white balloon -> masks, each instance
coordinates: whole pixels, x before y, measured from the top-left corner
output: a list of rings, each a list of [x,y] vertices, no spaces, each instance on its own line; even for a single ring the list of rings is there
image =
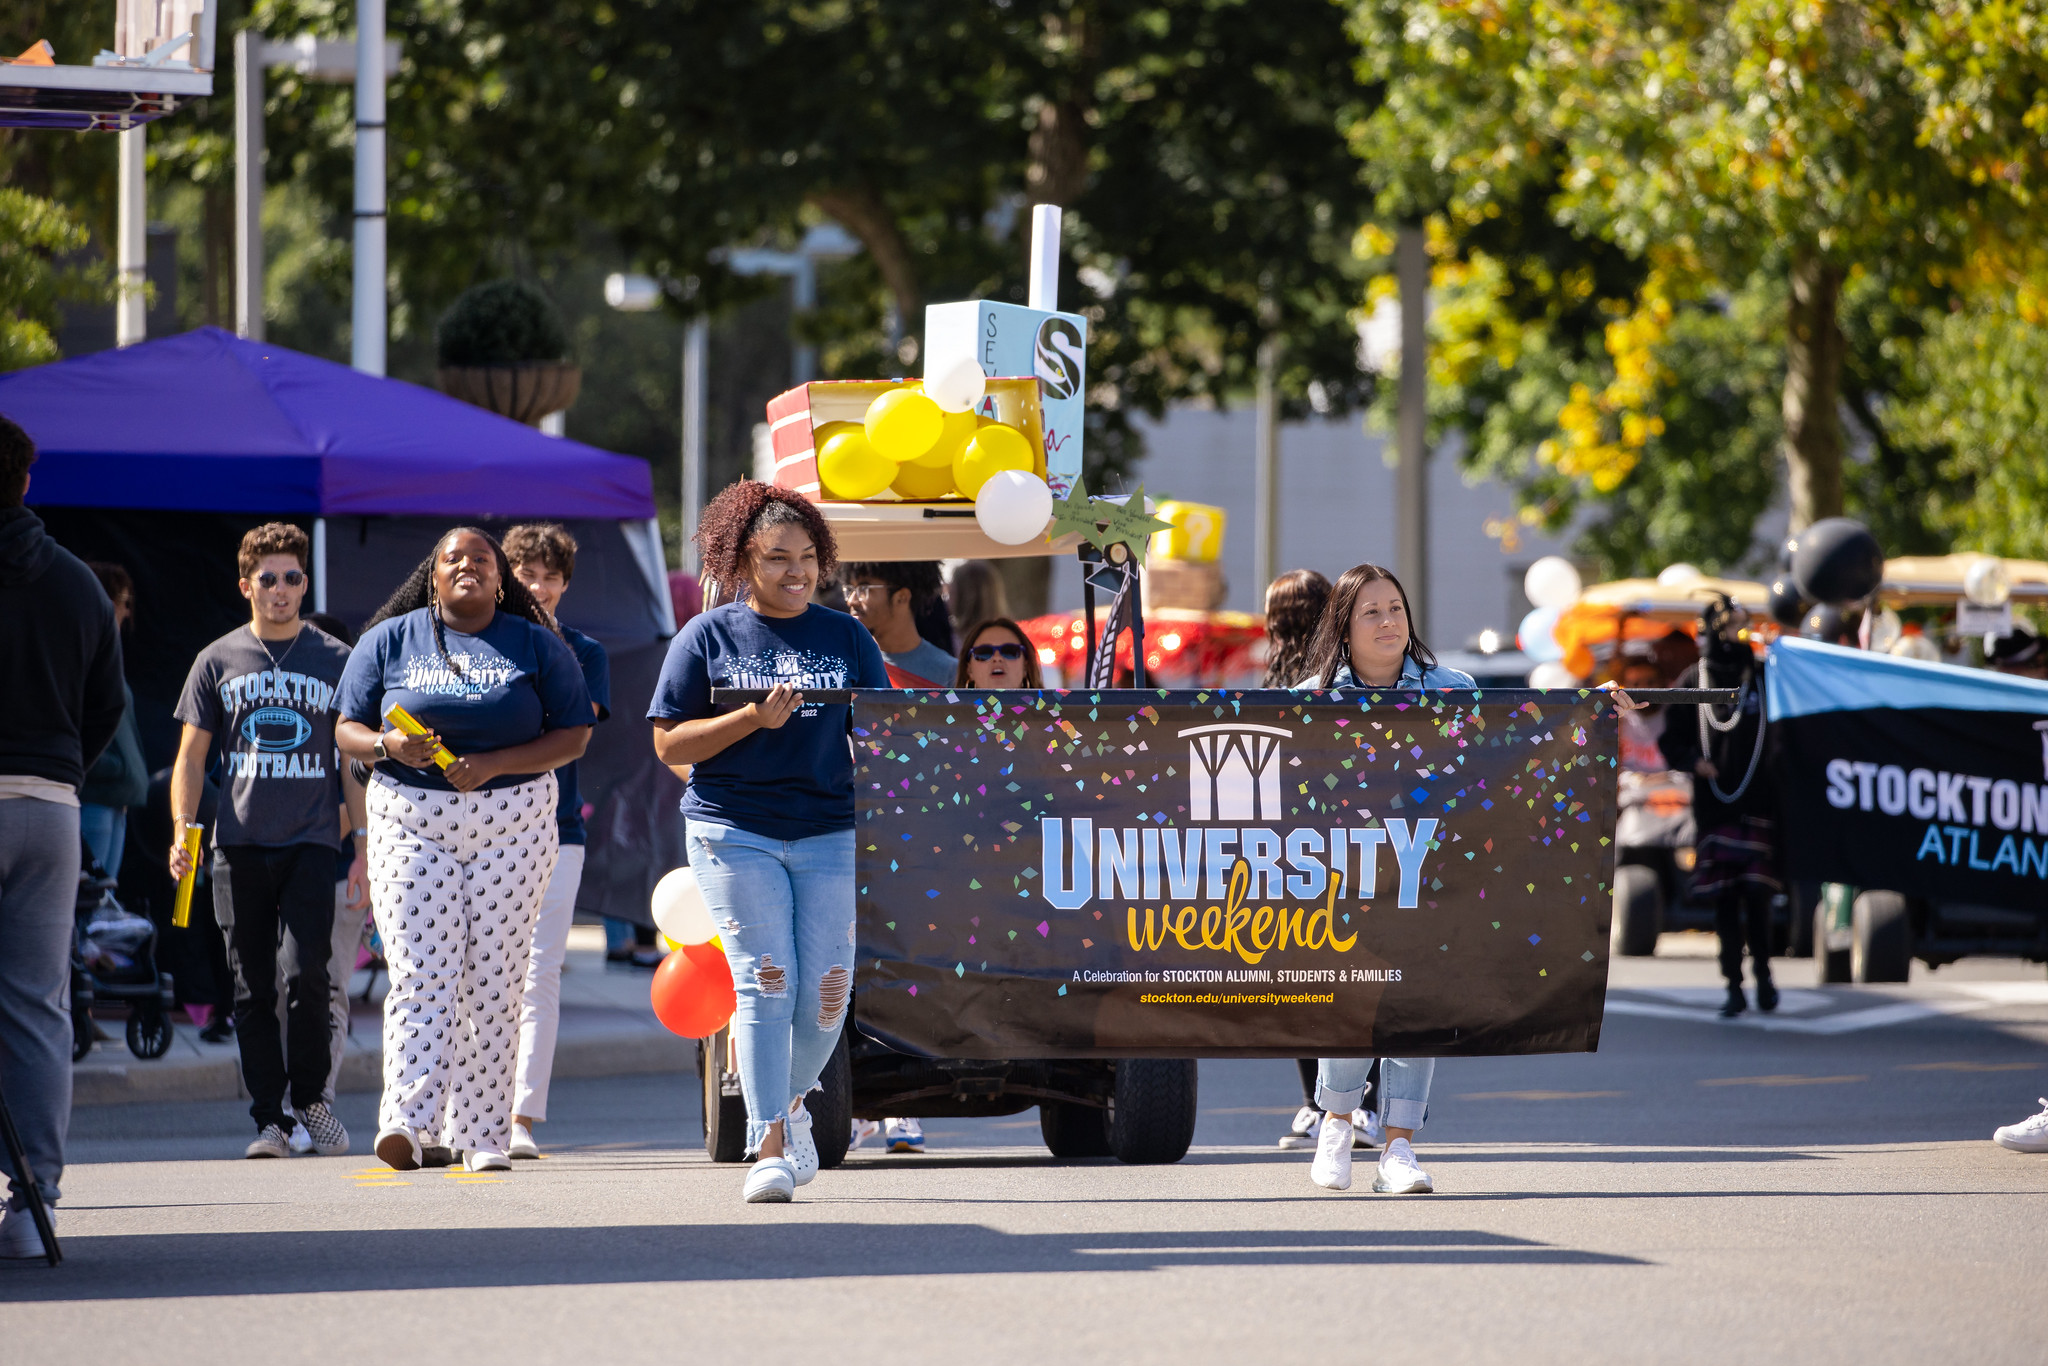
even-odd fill
[[[985,534],[1000,544],[1021,545],[1041,535],[1052,517],[1053,499],[1045,481],[1025,471],[1008,470],[999,472],[984,483],[975,500],[976,519]]]
[[[1562,610],[1576,601],[1582,590],[1582,582],[1576,569],[1564,557],[1552,555],[1543,557],[1531,564],[1525,574],[1524,585],[1525,594],[1534,607]]]
[[[1903,638],[1903,625],[1898,613],[1886,606],[1870,617],[1869,640],[1867,648],[1871,651],[1881,653],[1890,653],[1895,645]]]
[[[986,394],[987,376],[972,356],[957,358],[943,365],[937,374],[928,374],[924,382],[924,393],[945,412],[956,413],[968,411],[980,404]]]
[[[1563,689],[1580,687],[1580,679],[1560,661],[1547,661],[1537,665],[1528,675],[1528,686],[1537,689]]]
[[[1696,567],[1687,563],[1679,562],[1668,566],[1657,575],[1656,581],[1660,586],[1671,587],[1682,587],[1699,581],[1706,576]]]
[[[657,927],[669,940],[682,945],[705,943],[716,936],[716,930],[693,870],[686,866],[672,870],[659,881],[651,896],[651,911]]]
[[[1559,614],[1557,609],[1538,607],[1527,614],[1517,628],[1516,639],[1517,647],[1530,658],[1539,662],[1560,659],[1564,651],[1554,636]]]
[[[1972,604],[1983,607],[1998,607],[2010,600],[2012,586],[2010,574],[2001,558],[1985,555],[1974,558],[1964,572],[1964,595]]]
[[[1903,635],[1893,643],[1887,653],[1894,657],[1933,663],[1942,663],[1940,650],[1925,634]]]

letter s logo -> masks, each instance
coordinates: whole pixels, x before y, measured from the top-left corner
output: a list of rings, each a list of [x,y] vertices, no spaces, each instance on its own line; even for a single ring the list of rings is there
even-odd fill
[[[1063,400],[1073,397],[1081,388],[1083,372],[1083,347],[1079,328],[1060,318],[1048,318],[1040,325],[1034,347],[1034,369],[1036,377],[1043,383],[1048,397]]]
[[[1850,761],[1838,758],[1828,761],[1826,768],[1828,780],[1827,799],[1830,805],[1838,809],[1847,809],[1856,805],[1857,797],[1854,769]]]

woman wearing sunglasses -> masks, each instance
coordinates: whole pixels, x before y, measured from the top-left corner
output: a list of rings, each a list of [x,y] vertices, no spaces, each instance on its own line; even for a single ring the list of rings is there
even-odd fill
[[[958,658],[953,686],[980,689],[1040,689],[1042,684],[1037,654],[1019,624],[1006,617],[995,617],[977,623],[964,637],[965,643]]]

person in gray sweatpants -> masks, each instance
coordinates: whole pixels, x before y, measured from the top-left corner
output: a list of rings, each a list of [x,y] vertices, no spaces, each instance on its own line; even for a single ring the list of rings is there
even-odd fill
[[[36,448],[21,427],[0,416],[0,666],[0,922],[0,1085],[43,1200],[53,1205],[59,1196],[72,1093],[69,958],[81,860],[79,790],[87,768],[113,738],[125,706],[120,645],[112,605],[93,572],[48,536],[40,519],[23,505]],[[10,1192],[0,1223],[0,1258],[39,1258],[43,1251],[21,1175],[3,1153]]]

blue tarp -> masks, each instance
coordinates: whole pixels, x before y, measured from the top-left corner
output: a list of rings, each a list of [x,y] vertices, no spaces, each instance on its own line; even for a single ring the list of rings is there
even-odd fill
[[[440,393],[206,327],[182,335],[0,375],[0,412],[23,426],[39,446],[28,501],[31,505],[265,513],[310,516],[406,516],[640,520],[655,517],[649,464],[537,431]]]
[[[1766,701],[1769,718],[1774,721],[1822,713],[1878,709],[1940,709],[2048,714],[2048,682],[1988,671],[1901,658],[1791,637],[1781,637],[1771,648],[1766,680]]]

